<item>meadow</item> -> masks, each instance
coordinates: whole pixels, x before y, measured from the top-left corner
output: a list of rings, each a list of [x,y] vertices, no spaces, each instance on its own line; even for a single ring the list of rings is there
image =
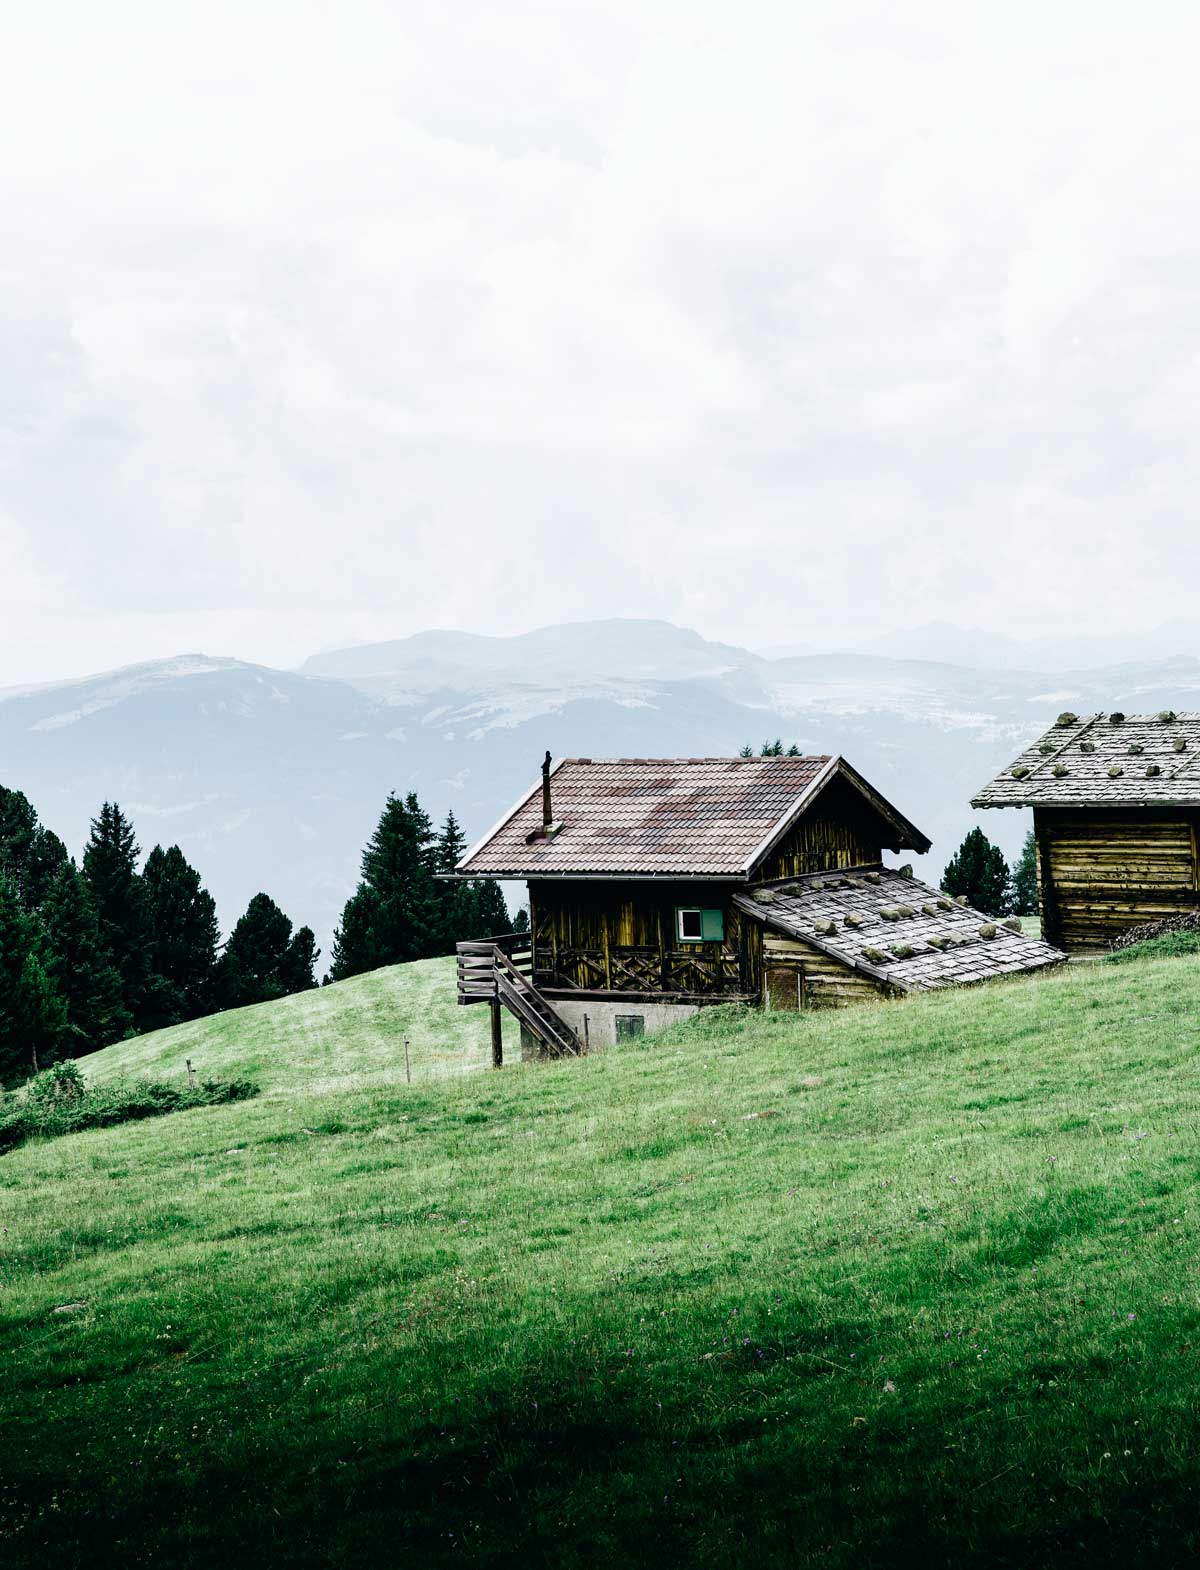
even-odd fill
[[[1192,1565],[1200,1549],[1197,1443],[1200,1394],[1200,964],[1164,956],[835,1013],[788,1016],[713,1010],[659,1037],[581,1061],[449,1074],[485,1048],[486,1010],[454,1010],[448,962],[409,967],[185,1029],[203,1072],[263,1077],[260,1098],[27,1145],[0,1159],[1,1551],[8,1566],[284,1564],[297,1567],[423,1565],[965,1566]],[[180,1039],[111,1047],[93,1066],[99,1075],[174,1070]],[[415,1042],[413,1085],[395,1067],[401,1020]]]

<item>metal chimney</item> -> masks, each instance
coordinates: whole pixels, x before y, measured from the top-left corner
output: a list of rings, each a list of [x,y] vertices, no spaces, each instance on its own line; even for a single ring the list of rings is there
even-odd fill
[[[542,766],[542,823],[526,835],[526,843],[531,844],[539,840],[552,839],[561,831],[563,825],[553,819],[550,779],[552,756],[547,750]]]

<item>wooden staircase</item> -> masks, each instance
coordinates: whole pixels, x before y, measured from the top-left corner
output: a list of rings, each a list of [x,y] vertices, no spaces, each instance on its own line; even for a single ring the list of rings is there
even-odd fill
[[[493,1065],[499,1067],[502,1063],[499,1008],[504,1007],[539,1041],[550,1057],[580,1055],[584,1049],[575,1031],[533,984],[531,946],[528,934],[508,934],[457,944],[459,1004],[489,1003],[492,1010]]]

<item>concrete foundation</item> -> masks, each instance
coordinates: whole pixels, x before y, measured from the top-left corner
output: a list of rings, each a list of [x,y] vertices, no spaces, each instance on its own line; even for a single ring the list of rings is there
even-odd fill
[[[659,1032],[668,1026],[697,1012],[698,1004],[625,1002],[586,998],[578,1001],[553,999],[553,1006],[572,1027],[590,1052],[605,1050]],[[540,1045],[522,1026],[521,1035],[522,1059],[529,1060],[541,1056]]]

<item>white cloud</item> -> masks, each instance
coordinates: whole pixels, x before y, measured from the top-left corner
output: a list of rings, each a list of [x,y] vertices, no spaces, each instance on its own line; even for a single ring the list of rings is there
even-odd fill
[[[1120,629],[1191,613],[1195,525],[1200,113],[1190,80],[1200,21],[1189,5],[950,5],[637,3],[400,5],[75,6],[50,2],[10,21],[0,78],[0,684],[196,647],[282,663],[319,646],[448,624],[499,632],[579,615],[664,615],[755,643],[817,642],[937,615],[1014,632]]]

